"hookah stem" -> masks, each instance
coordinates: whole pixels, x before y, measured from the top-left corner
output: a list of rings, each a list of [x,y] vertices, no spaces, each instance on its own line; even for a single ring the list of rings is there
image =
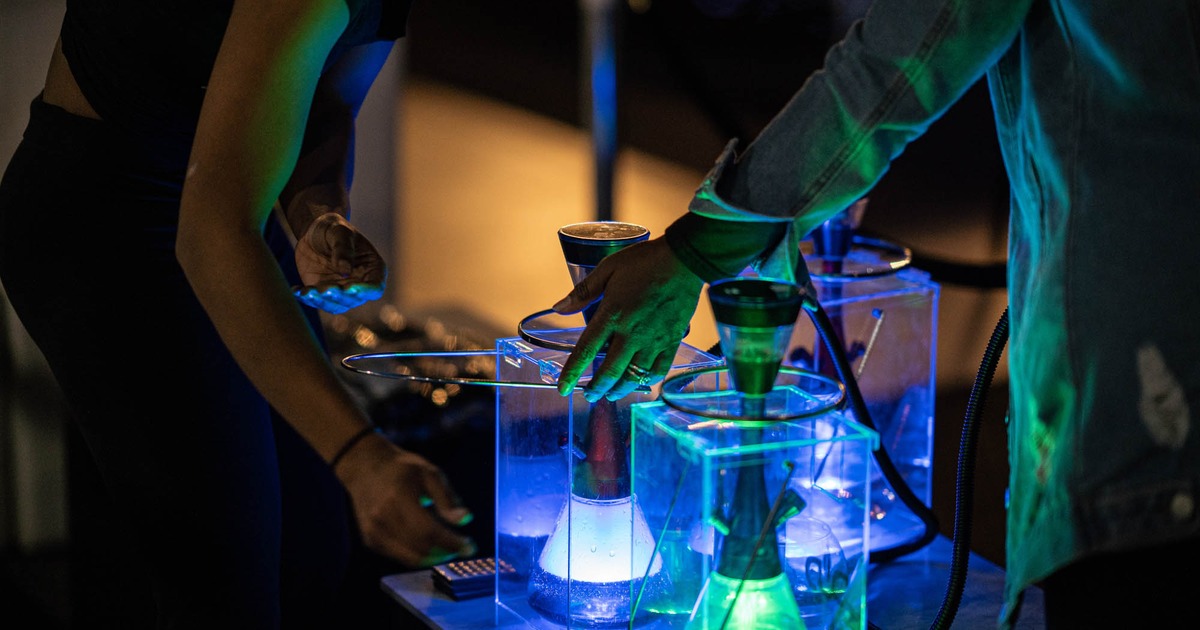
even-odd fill
[[[585,458],[577,465],[572,485],[573,495],[591,499],[612,500],[624,498],[630,495],[626,450],[626,433],[621,430],[617,402],[603,398],[590,405],[584,442]],[[601,360],[597,358],[593,366],[593,374]]]
[[[637,611],[646,586],[653,563],[653,559],[659,552],[676,505],[682,490],[685,479],[690,468],[691,462],[687,460],[681,473],[663,521],[663,525],[658,537],[656,537],[655,546],[651,555],[651,560],[648,564],[632,607],[630,618],[630,630],[634,627]]]
[[[785,464],[788,471],[755,540],[755,544],[751,551],[748,564],[739,582],[732,602],[727,610],[720,626],[720,630],[724,630],[737,603],[745,583],[749,578],[759,551],[764,543],[767,536],[775,530],[775,521],[784,498],[788,484],[795,470],[794,462],[789,461]],[[753,474],[755,483],[765,483],[765,470],[761,455],[754,455],[758,461],[739,469],[739,482],[742,475]],[[761,443],[762,429],[758,427],[745,428],[743,444],[751,443],[756,444]],[[743,459],[750,459],[751,455],[742,455]]]
[[[624,436],[618,421],[619,411],[615,402],[601,399],[590,406],[584,445],[585,458],[576,467],[572,491],[577,496],[598,500],[614,500],[628,497],[630,493]]]

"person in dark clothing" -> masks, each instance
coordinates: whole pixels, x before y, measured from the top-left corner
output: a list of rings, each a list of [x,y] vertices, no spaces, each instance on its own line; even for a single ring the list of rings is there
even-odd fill
[[[322,346],[313,307],[339,313],[381,296],[387,270],[376,249],[347,221],[355,113],[406,22],[407,0],[192,1],[171,3],[70,0],[43,90],[32,102],[29,126],[0,184],[0,279],[15,311],[46,356],[153,586],[159,628],[263,628],[331,627],[332,597],[346,568],[351,541],[359,538],[381,555],[408,566],[428,565],[475,552],[474,543],[454,529],[472,518],[438,468],[377,434],[337,379]]]

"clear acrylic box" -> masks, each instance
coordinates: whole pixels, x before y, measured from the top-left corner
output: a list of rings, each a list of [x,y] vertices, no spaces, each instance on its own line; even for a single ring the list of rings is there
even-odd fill
[[[650,402],[633,405],[632,490],[654,542],[654,561],[664,575],[653,588],[637,588],[634,594],[635,612],[647,615],[659,627],[693,630],[865,628],[869,549],[853,542],[866,540],[869,532],[868,506],[845,488],[868,494],[872,480],[868,463],[879,436],[836,410],[814,407],[803,385],[776,385],[767,405],[801,410],[789,419],[755,422],[731,420],[730,392],[724,370],[703,370],[687,387],[702,392],[722,392],[711,400],[691,399],[683,403]],[[781,417],[780,413],[768,410],[764,417]]]
[[[566,398],[552,388],[498,387],[497,392],[496,559],[516,569],[511,574],[497,575],[497,615],[512,614],[534,627],[630,627],[633,584],[641,585],[647,567],[661,565],[653,556],[653,542],[631,490],[629,462],[630,410],[634,404],[656,398],[656,390],[637,391],[618,401],[586,402],[580,388]],[[546,348],[521,337],[497,340],[497,381],[555,383],[569,352],[569,343],[562,348]],[[673,372],[718,363],[718,358],[682,343],[675,358]],[[654,575],[647,583],[648,588],[661,588]]]
[[[937,323],[940,288],[925,272],[907,266],[908,258],[890,255],[903,249],[856,236],[855,245],[836,274],[821,266],[824,260],[805,251],[818,299],[839,332],[881,444],[916,497],[927,506],[932,506],[932,479]],[[870,547],[877,551],[916,540],[922,536],[926,525],[900,500],[872,460],[872,482],[869,500],[872,523]],[[835,376],[831,361],[811,322],[805,317],[799,318],[783,364]],[[841,541],[845,544],[861,544],[855,541]]]

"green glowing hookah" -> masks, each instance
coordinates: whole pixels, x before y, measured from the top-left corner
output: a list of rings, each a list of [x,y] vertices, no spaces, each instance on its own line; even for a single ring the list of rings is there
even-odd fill
[[[775,532],[778,525],[803,509],[803,501],[793,492],[782,492],[772,502],[768,496],[765,478],[765,460],[760,454],[749,452],[741,456],[729,518],[714,524],[724,534],[716,562],[688,623],[687,630],[800,629],[806,628],[779,558]],[[772,389],[804,297],[804,290],[793,282],[754,278],[736,278],[713,283],[708,290],[733,388],[740,394],[741,444],[749,448],[762,443],[766,415],[766,396]]]

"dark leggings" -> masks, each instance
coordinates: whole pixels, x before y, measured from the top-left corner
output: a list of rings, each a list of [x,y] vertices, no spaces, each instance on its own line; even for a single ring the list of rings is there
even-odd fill
[[[1103,554],[1075,562],[1056,572],[1042,583],[1047,630],[1100,630],[1110,628],[1175,628],[1194,627],[1197,619],[1196,609],[1200,599],[1200,583],[1195,572],[1200,563],[1200,537],[1137,550]]]
[[[130,563],[145,570],[153,589],[158,628],[338,628],[327,616],[346,567],[353,538],[344,493],[322,460],[267,405],[232,360],[186,282],[173,251],[181,177],[103,123],[78,117],[36,100],[32,107],[30,125],[0,184],[0,278],[18,316],[48,360],[130,541]],[[287,239],[277,228],[268,231],[287,274],[295,275]],[[97,627],[82,619],[79,627]]]

